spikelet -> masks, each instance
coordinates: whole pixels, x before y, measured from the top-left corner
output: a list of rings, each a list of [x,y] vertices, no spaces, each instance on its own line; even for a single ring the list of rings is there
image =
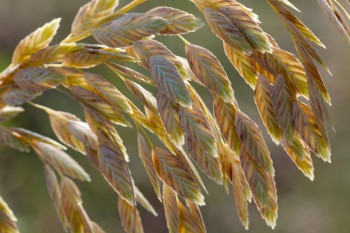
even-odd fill
[[[274,179],[272,175],[267,173],[263,168],[258,165],[242,144],[240,154],[241,164],[250,187],[252,192],[253,198],[262,216],[265,220],[268,225],[274,228],[276,224],[277,214],[277,196],[275,183]]]
[[[110,138],[112,136],[107,135],[102,131],[98,129],[97,135],[99,140],[99,144],[98,153],[100,162],[101,170],[105,178],[112,187],[120,196],[122,198],[130,204],[133,205],[134,196],[133,193],[133,182],[129,176],[130,172],[123,154],[120,147],[114,144],[114,140]]]
[[[296,165],[304,174],[306,176],[311,180],[315,179],[314,178],[314,169],[312,160],[310,152],[306,144],[301,138],[302,137],[296,136],[293,141],[289,143],[286,140],[282,142],[283,146],[284,149],[289,156]]]
[[[0,232],[7,233],[19,233],[19,231],[16,225],[16,222],[17,220],[12,211],[4,200],[0,196]]]
[[[293,118],[296,130],[307,144],[310,148],[312,150],[321,158],[327,162],[331,162],[331,157],[330,159],[331,152],[328,141],[327,137],[323,134],[322,130],[318,127],[317,122],[310,107],[304,103],[298,102],[294,102],[293,107]]]
[[[51,127],[60,141],[66,145],[79,152],[86,155],[86,147],[93,148],[97,149],[97,139],[95,134],[91,130],[86,123],[83,122],[78,118],[74,115],[66,112],[52,110],[52,109],[35,104],[33,104],[34,106],[42,109],[48,114],[50,119]]]
[[[241,141],[243,145],[250,154],[257,164],[257,165],[261,167],[268,173],[274,175],[274,170],[268,149],[259,129],[255,122],[254,122],[246,115],[239,111],[237,111],[235,115],[235,121],[237,134]]]
[[[82,205],[81,193],[78,188],[73,181],[65,177],[61,181],[60,187],[61,197],[61,205],[63,206],[63,210],[66,218],[69,224],[69,228],[71,232],[82,232],[93,233],[92,223],[89,218]]]
[[[28,62],[27,61],[28,66],[40,66],[46,63],[51,62],[59,62],[63,60],[65,56],[67,56],[72,53],[76,52],[80,50],[85,47],[81,44],[70,43],[68,44],[63,44],[53,45],[40,50],[36,53],[32,54]]]
[[[2,100],[5,104],[10,105],[22,105],[32,100],[41,95],[42,95],[43,92],[41,91],[35,91],[28,89],[23,89],[17,86],[13,86],[5,91],[2,95]]]
[[[130,126],[130,123],[128,121],[121,113],[116,107],[107,102],[107,100],[91,91],[84,88],[77,86],[75,86],[71,88],[71,89],[74,95],[79,100],[84,104],[89,107],[96,111],[100,111],[104,116],[111,120],[115,123],[124,126]]]
[[[60,21],[62,19],[55,19],[50,22],[39,28],[35,31],[26,37],[22,40],[20,42],[17,46],[13,54],[12,60],[12,64],[16,64],[24,62],[28,60],[32,54],[48,46],[52,40],[56,33],[59,27]]]
[[[177,233],[178,231],[178,216],[177,203],[178,199],[177,195],[168,185],[164,184],[163,187],[163,201],[165,214],[167,225],[167,227],[169,231],[169,233]]]
[[[197,226],[194,222],[190,212],[188,208],[179,200],[177,200],[178,210],[178,218],[179,216],[178,223],[178,231],[179,233],[192,232],[200,232]]]
[[[350,41],[350,28],[340,11],[338,7],[332,2],[331,1],[329,2],[326,0],[319,0],[316,2],[318,2],[321,8],[325,13],[332,21],[337,28],[348,41]]]
[[[252,53],[252,49],[250,45],[243,35],[241,33],[238,27],[229,20],[231,19],[228,18],[223,14],[217,11],[210,8],[205,8],[203,12],[204,15],[208,23],[208,24],[214,33],[223,41],[231,46],[239,48],[242,51],[248,55]]]
[[[237,210],[241,221],[246,230],[249,226],[249,221],[248,204],[251,200],[251,194],[250,189],[248,184],[238,156],[229,148],[227,144],[222,144],[222,156],[223,164],[226,174],[232,185],[233,192]]]
[[[227,57],[239,73],[250,86],[254,89],[255,87],[258,74],[256,67],[256,63],[252,57],[248,56],[239,49],[235,48],[224,42],[224,50]]]
[[[294,131],[292,115],[293,113],[293,103],[296,99],[295,93],[293,93],[293,89],[290,88],[290,84],[288,80],[282,75],[278,75],[272,89],[272,101],[274,110],[279,124],[284,134],[290,143],[294,138]]]
[[[166,95],[161,92],[158,92],[157,97],[157,108],[163,124],[166,130],[166,131],[172,139],[172,140],[175,144],[176,145],[181,148],[181,147],[184,143],[185,138],[183,129],[181,127],[178,114],[179,104],[174,103],[173,101],[169,99]]]
[[[161,56],[166,59],[172,62],[176,67],[181,75],[184,79],[188,79],[188,71],[187,69],[181,61],[163,44],[157,41],[149,39],[145,39],[147,40],[143,40],[133,43],[132,47],[126,49],[126,52],[131,56],[137,57],[141,62],[141,63],[145,68],[150,69],[151,65],[150,64],[150,60],[152,56]]]
[[[30,67],[21,70],[17,73],[14,75],[13,80],[21,89],[25,89],[26,90],[40,92],[38,91],[43,91],[50,88],[54,88],[59,85],[64,81],[65,77],[58,74],[48,69],[42,68]]]
[[[229,80],[226,73],[219,60],[211,52],[204,48],[196,45],[188,44],[185,46],[186,52],[186,56],[190,67],[197,79],[213,93],[213,95],[217,96],[223,99],[227,102],[230,102],[234,99],[230,81]]]
[[[14,149],[16,149],[23,152],[28,152],[29,150],[29,146],[27,142],[25,141],[21,135],[15,132],[10,129],[0,126],[0,143],[4,145],[8,146]]]
[[[184,163],[180,158],[161,148],[154,148],[152,156],[154,165],[156,169],[158,175],[162,180],[166,184],[176,191],[180,195],[185,198],[193,201],[200,205],[204,205],[204,198],[201,193],[199,188],[191,174],[186,167]]]
[[[204,26],[204,22],[203,24],[200,19],[184,11],[175,8],[169,7],[157,7],[145,13],[147,14],[155,16],[161,17],[167,20],[169,23],[164,30],[160,31],[161,34],[169,35],[176,34],[174,35],[189,33],[189,32],[193,32]]]
[[[133,112],[129,104],[129,100],[114,86],[106,80],[101,76],[96,74],[90,73],[86,73],[85,72],[84,77],[87,83],[91,89],[92,90],[104,99],[112,106],[116,108],[119,111],[129,113]]]
[[[159,181],[155,168],[153,164],[152,156],[153,150],[153,145],[150,145],[149,139],[147,137],[143,132],[138,132],[138,145],[139,155],[141,159],[149,178],[151,182],[155,192],[159,200],[161,200],[161,191]]]
[[[62,59],[62,63],[66,66],[77,68],[89,68],[93,67],[110,60],[117,61],[133,61],[134,59],[121,53],[124,50],[111,48],[105,46],[91,45],[81,45],[83,46],[80,50],[73,51],[65,55]]]
[[[134,214],[134,207],[122,198],[118,198],[118,210],[122,225],[123,225],[125,232],[130,233],[142,233],[144,232],[143,227],[141,222],[141,218],[139,213],[137,209],[136,213],[136,217]],[[134,225],[134,218],[136,218],[136,225]]]
[[[261,74],[257,80],[257,84],[255,90],[255,101],[259,111],[259,113],[264,124],[273,141],[277,144],[279,144],[283,135],[282,131],[279,125],[273,103],[272,92],[273,88],[264,75]]]
[[[186,87],[186,85],[175,65],[172,62],[161,56],[157,55],[150,58],[150,64],[152,77],[155,82],[160,90],[161,91],[172,100],[177,103],[185,107],[192,107],[192,101],[189,93]]]
[[[98,25],[102,23],[105,18],[112,14],[114,10],[119,4],[119,0],[92,0],[80,8],[72,24],[71,29],[71,35],[78,35],[86,33],[93,29]]]
[[[136,13],[129,13],[120,17],[104,26],[97,29],[94,33],[94,38],[100,43],[112,47],[126,47],[130,46],[134,42],[152,36],[165,29],[168,23],[165,19],[148,14]]]
[[[134,186],[135,195],[136,199],[136,202],[142,206],[144,208],[150,213],[155,216],[159,216],[158,215],[154,208],[146,198],[136,186]]]
[[[271,54],[273,45],[272,45],[264,31],[260,27],[255,19],[251,17],[251,16],[241,4],[237,3],[229,6],[220,7],[218,11],[226,16],[239,30],[254,50],[263,53],[267,52]]]
[[[51,198],[54,205],[59,218],[62,224],[66,231],[69,227],[69,224],[67,219],[66,218],[62,201],[62,194],[60,189],[60,185],[55,173],[54,172],[49,165],[45,165],[45,176],[47,188]]]
[[[84,171],[82,167],[67,154],[63,151],[49,144],[41,142],[31,141],[31,146],[40,158],[45,164],[48,164],[62,174],[70,176],[70,177],[84,181],[90,181],[89,175]]]
[[[0,109],[0,122],[4,122],[9,120],[13,118],[24,111],[24,109],[20,107],[9,106],[5,106],[1,108]]]
[[[135,81],[146,83],[151,85],[153,82],[150,78],[134,70],[127,67],[122,66],[115,63],[108,63],[108,67],[113,71],[119,76],[122,75],[127,77]]]

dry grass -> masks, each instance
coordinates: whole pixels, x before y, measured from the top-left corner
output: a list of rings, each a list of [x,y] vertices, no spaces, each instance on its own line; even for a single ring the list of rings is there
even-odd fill
[[[118,0],[92,0],[80,9],[73,22],[70,35],[57,45],[49,45],[58,30],[60,19],[55,19],[35,31],[20,42],[14,52],[11,64],[0,75],[0,122],[7,121],[23,111],[27,103],[47,112],[53,130],[60,142],[88,157],[91,163],[103,176],[119,196],[118,209],[122,224],[126,232],[143,232],[141,217],[137,209],[136,202],[157,216],[153,208],[134,184],[128,165],[129,157],[114,124],[129,127],[134,125],[137,131],[139,154],[158,199],[163,202],[169,232],[206,232],[199,206],[205,204],[202,192],[206,188],[192,161],[213,181],[227,189],[232,185],[238,213],[245,228],[249,227],[248,204],[253,200],[268,225],[275,228],[277,216],[277,198],[273,164],[268,148],[256,123],[241,111],[224,68],[214,54],[202,47],[192,44],[182,37],[186,58],[176,56],[164,45],[154,39],[158,35],[178,35],[193,32],[203,27],[204,23],[189,13],[169,7],[158,7],[145,13],[130,13],[132,9],[146,0],[136,0],[117,10]],[[299,169],[310,179],[314,178],[311,151],[326,162],[331,162],[331,152],[326,129],[330,121],[327,107],[331,101],[316,64],[330,72],[312,45],[325,46],[297,17],[294,12],[299,10],[287,0],[267,0],[288,30],[294,42],[299,58],[279,47],[276,41],[260,27],[258,17],[252,10],[234,0],[192,0],[202,13],[213,33],[222,40],[225,53],[235,68],[255,92],[255,102],[266,129],[275,143],[282,146]],[[84,209],[79,189],[70,178],[89,181],[89,174],[65,152],[66,147],[51,139],[24,129],[0,127],[0,143],[25,152],[33,149],[44,163],[48,190],[63,226],[67,232],[105,232],[90,219]],[[30,102],[49,89],[56,89],[69,95],[82,105],[85,115],[84,121],[71,114],[55,110]],[[83,70],[103,64],[107,65],[124,83],[143,105],[145,109],[140,109],[104,77]],[[350,32],[346,17],[350,17],[337,0],[319,0],[320,5],[342,33],[350,40]],[[4,201],[0,198],[0,233],[17,233],[16,219]],[[209,109],[192,86],[193,81],[209,89],[214,99],[213,112]],[[134,62],[146,70],[144,75],[126,66]],[[149,134],[157,135],[164,147],[155,146],[149,138]],[[98,44],[84,44],[79,41],[92,35]],[[142,86],[156,86],[157,93],[151,93]],[[301,96],[309,100],[301,102]]]

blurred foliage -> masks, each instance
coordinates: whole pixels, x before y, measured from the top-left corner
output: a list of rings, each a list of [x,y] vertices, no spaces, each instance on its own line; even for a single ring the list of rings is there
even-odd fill
[[[230,64],[222,51],[221,43],[206,27],[185,37],[189,40],[210,50],[221,60],[231,80],[242,109],[258,123],[268,143],[274,163],[279,201],[279,216],[275,233],[297,232],[302,233],[350,232],[350,206],[349,202],[350,192],[350,116],[349,102],[350,98],[350,65],[350,46],[338,33],[329,20],[325,17],[315,1],[293,0],[294,4],[303,11],[299,16],[309,26],[328,48],[327,50],[318,50],[333,73],[334,77],[325,78],[325,82],[332,98],[333,106],[330,110],[336,131],[330,134],[333,160],[332,164],[325,164],[315,159],[315,181],[311,182],[301,174],[290,160],[285,158],[286,154],[274,145],[266,133],[254,105],[252,91]],[[0,192],[19,219],[19,227],[22,232],[55,233],[63,232],[45,186],[43,165],[34,154],[25,154],[0,146]],[[56,17],[63,17],[62,25],[56,39],[58,41],[68,34],[70,26],[76,12],[86,1],[80,0],[0,0],[0,69],[5,68],[10,61],[10,56],[18,41],[38,27]],[[99,174],[92,168],[87,159],[70,150],[69,152],[92,176],[92,183],[77,182],[81,190],[87,212],[108,232],[122,232],[117,209],[117,196]],[[224,189],[203,177],[208,189],[207,204],[202,210],[208,232],[244,232],[236,212],[232,195],[226,195]],[[162,206],[152,191],[152,187],[138,157],[135,131],[129,129],[121,128],[119,130],[131,158],[131,170],[136,183],[155,207],[160,216],[157,218],[141,209],[145,232],[167,232]],[[284,50],[294,51],[293,43],[280,21],[264,0],[247,0],[243,3],[252,8],[261,18],[263,29],[274,36]],[[6,124],[27,128],[50,137],[55,138],[49,124],[47,115],[26,105],[26,113]],[[55,109],[74,113],[81,117],[82,113],[75,103],[65,96],[53,91],[49,91],[35,101]],[[135,10],[142,12],[159,5],[173,6],[185,10],[203,18],[193,4],[185,0],[152,0],[142,5]],[[273,232],[261,219],[255,207],[250,209],[250,232]],[[159,39],[177,54],[184,55],[183,45],[177,37],[162,37]],[[112,75],[101,68],[100,72],[117,85]],[[200,94],[206,94],[205,89],[200,89]],[[120,4],[124,5],[127,1],[123,0]]]

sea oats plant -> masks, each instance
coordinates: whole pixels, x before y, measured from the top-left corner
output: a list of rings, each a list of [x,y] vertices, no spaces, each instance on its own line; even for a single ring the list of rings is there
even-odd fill
[[[141,217],[137,209],[140,206],[157,215],[154,209],[134,184],[128,165],[129,157],[115,125],[130,127],[137,131],[137,143],[140,157],[158,199],[163,203],[169,232],[206,232],[199,206],[205,205],[203,192],[206,188],[194,164],[198,166],[209,178],[227,190],[232,188],[238,213],[244,228],[248,229],[248,202],[254,201],[263,218],[270,227],[275,228],[278,208],[273,164],[268,148],[256,123],[240,109],[231,84],[222,65],[212,52],[186,40],[183,35],[200,29],[205,23],[191,14],[175,8],[160,6],[144,13],[132,13],[133,8],[147,0],[135,0],[123,7],[118,8],[118,0],[93,0],[79,9],[72,24],[71,33],[59,44],[50,44],[59,27],[60,19],[55,19],[30,34],[19,43],[14,52],[11,63],[0,75],[0,121],[3,122],[23,112],[25,105],[29,104],[47,113],[53,130],[61,144],[47,137],[22,128],[0,126],[0,143],[23,152],[34,151],[44,164],[47,187],[60,220],[67,232],[84,232],[99,233],[104,232],[98,224],[91,220],[84,209],[80,192],[73,179],[89,181],[89,174],[65,152],[67,146],[85,155],[119,196],[118,207],[121,222],[126,232],[143,232]],[[254,91],[256,105],[267,131],[275,143],[283,147],[289,157],[309,179],[314,180],[312,153],[327,162],[331,161],[331,152],[326,129],[331,124],[327,108],[331,101],[319,71],[317,65],[330,72],[312,45],[325,46],[296,16],[298,10],[289,0],[266,0],[278,15],[293,39],[297,55],[282,49],[274,39],[260,27],[258,16],[251,10],[236,0],[191,0],[202,14],[206,24],[223,43],[223,50],[234,67]],[[84,109],[85,119],[81,119],[69,113],[36,104],[32,101],[48,89],[54,89],[72,97]],[[349,15],[337,0],[318,0],[320,6],[346,38],[350,40]],[[115,86],[102,76],[85,70],[102,64],[110,68],[144,107],[140,109]],[[5,202],[0,197],[0,233],[18,232],[14,215]],[[164,45],[156,40],[157,35],[179,36],[182,42],[186,57],[177,56]],[[213,97],[213,106],[208,106],[194,88],[192,83],[197,83],[209,89]],[[128,66],[133,63],[143,67],[144,73],[138,72]],[[97,43],[87,44],[80,41],[92,36]],[[163,145],[151,141],[149,134],[154,134]],[[148,86],[156,87],[156,94],[147,90]]]

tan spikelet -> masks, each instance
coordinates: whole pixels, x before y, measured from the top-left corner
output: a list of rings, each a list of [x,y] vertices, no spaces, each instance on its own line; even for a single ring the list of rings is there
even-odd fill
[[[62,60],[62,63],[66,66],[77,68],[91,68],[105,62],[110,59],[121,60],[125,59],[126,55],[122,55],[116,52],[115,53],[92,48],[84,48],[78,51],[75,51],[64,56]],[[130,61],[132,61],[132,59],[130,56]]]
[[[35,91],[27,89],[23,89],[17,86],[13,86],[5,91],[2,96],[2,99],[5,104],[10,105],[21,105],[30,101],[41,95],[42,95],[42,91]]]
[[[130,80],[126,79],[124,81],[125,84],[128,88],[144,105],[146,107],[151,111],[155,112],[156,114],[157,110],[157,103],[156,99],[151,92],[150,92],[144,88],[140,85]]]
[[[77,35],[81,34],[86,33],[92,29],[94,29],[97,25],[101,24],[106,17],[113,13],[114,9],[118,6],[119,0],[92,0],[80,8],[72,24],[71,29],[71,35]]]
[[[4,145],[8,146],[14,149],[16,149],[23,152],[29,152],[29,146],[23,137],[19,134],[15,132],[10,129],[0,126],[0,143]]]
[[[154,82],[150,78],[134,70],[124,66],[114,63],[108,63],[108,67],[113,71],[119,76],[121,74],[135,81],[144,82],[142,83],[151,84]]]
[[[146,198],[136,186],[134,186],[136,200],[138,204],[139,204],[149,212],[155,216],[159,216],[158,215],[154,208]]]
[[[195,75],[202,83],[205,86],[215,95],[223,99],[228,102],[230,102],[234,99],[233,95],[233,91],[231,87],[231,84],[223,67],[220,62],[215,56],[215,55],[208,50],[202,47],[195,45],[191,44],[187,44],[185,48],[186,50],[186,56],[190,67],[192,71]]]
[[[150,69],[150,60],[152,56],[161,56],[166,59],[172,62],[176,67],[181,75],[184,79],[188,79],[188,71],[187,69],[181,61],[163,44],[155,40],[147,39],[148,40],[143,40],[135,42],[132,47],[126,49],[127,54],[131,56],[137,57],[141,62],[141,63],[145,68]]]
[[[100,168],[105,178],[114,190],[125,200],[129,203],[133,205],[134,196],[132,187],[133,183],[130,176],[129,177],[130,172],[123,154],[120,148],[116,144],[115,146],[114,140],[110,138],[111,136],[106,135],[102,130],[98,130],[97,134],[99,141],[99,146],[98,153],[100,161],[101,168]]]
[[[218,11],[223,14],[238,28],[241,33],[246,39],[254,50],[264,53],[271,53],[273,46],[269,40],[267,35],[265,33],[260,27],[254,18],[252,18],[250,14],[243,8],[241,4],[237,3],[233,3],[232,5],[219,8]]]
[[[178,233],[178,218],[177,202],[178,200],[177,195],[168,185],[164,184],[163,187],[163,202],[167,226],[169,233]]]
[[[11,119],[12,118],[16,117],[16,116],[24,111],[24,109],[20,107],[9,106],[5,106],[1,108],[0,109],[0,122],[4,122]]]
[[[277,75],[281,74],[288,78],[293,86],[293,88],[297,90],[298,94],[308,98],[308,88],[307,84],[306,75],[303,67],[299,60],[292,54],[284,50],[274,47],[274,50],[272,54],[266,53],[265,54],[259,53],[254,53],[254,59],[257,63],[271,74],[272,74],[276,77]]]
[[[84,76],[85,79],[92,90],[104,99],[111,105],[121,111],[128,113],[132,113],[131,107],[130,107],[128,99],[114,86],[106,80],[101,76],[93,73],[85,73]]]
[[[161,91],[172,100],[177,103],[185,107],[191,107],[192,101],[189,93],[186,87],[186,85],[177,68],[172,62],[161,56],[157,55],[158,56],[152,56],[150,59],[151,72],[153,80],[154,80],[160,90]]]
[[[208,177],[213,180],[218,184],[222,184],[223,180],[223,176],[222,174],[220,161],[218,157],[210,153],[190,138],[187,138],[185,148],[191,157]]]
[[[306,25],[291,12],[288,10],[286,6],[296,9],[288,0],[268,0],[268,1],[273,8],[286,23],[290,31],[294,30],[292,31],[298,30],[305,37],[311,41],[322,47],[324,47],[323,43],[320,40]]]
[[[144,232],[143,227],[141,222],[141,218],[138,210],[136,210],[136,216],[134,214],[134,208],[135,208],[122,198],[118,198],[118,210],[122,225],[123,225],[124,229],[127,233],[142,233]],[[136,221],[134,218],[136,217]],[[136,222],[135,226],[134,222]]]
[[[192,217],[190,212],[188,208],[179,200],[177,200],[178,212],[178,218],[179,216],[178,225],[178,233],[199,233],[199,231],[198,227],[194,221],[193,217]]]
[[[239,154],[240,148],[240,139],[237,133],[236,129],[235,120],[235,116],[237,111],[237,107],[231,104],[225,103],[223,100],[219,99],[215,99],[214,102],[214,112],[215,118],[222,134],[222,135],[226,141],[230,148],[232,148],[236,154]]]
[[[232,185],[233,192],[237,210],[241,221],[246,230],[248,229],[249,225],[249,221],[248,204],[251,200],[251,194],[249,186],[237,155],[235,155],[233,151],[229,148],[226,143],[222,148],[222,156],[225,164],[224,166],[227,175]]]
[[[300,102],[294,102],[293,109],[293,118],[296,131],[297,131],[306,143],[310,148],[312,150],[320,157],[327,162],[331,162],[331,152],[327,137],[323,134],[322,130],[318,127],[316,118],[314,116],[310,106]]]
[[[235,120],[237,135],[241,139],[242,143],[247,150],[258,165],[258,166],[263,168],[266,172],[270,174],[274,174],[274,169],[272,163],[271,157],[266,144],[256,123],[251,120],[248,116],[239,111],[237,111],[235,115],[236,116]]]
[[[193,105],[192,109],[180,107],[179,112],[179,121],[182,128],[188,138],[201,147],[215,158],[218,158],[218,153],[217,144],[216,140],[213,135],[213,130],[210,125],[205,115],[197,105]]]
[[[126,161],[129,161],[128,155],[122,139],[114,127],[111,121],[107,119],[104,115],[92,109],[84,108],[84,112],[86,119],[86,121],[93,132],[97,135],[98,131],[102,131],[107,135],[109,135],[111,139],[115,140],[116,143],[119,148],[123,154]]]
[[[327,67],[324,63],[321,58],[313,48],[310,43],[310,41],[315,43],[320,46],[325,47],[319,39],[315,36],[311,30],[307,27],[291,12],[287,8],[284,3],[282,3],[278,0],[269,0],[269,2],[272,7],[277,13],[280,17],[288,29],[296,47],[300,47],[304,49],[309,55],[321,65],[330,73],[329,69]]]
[[[182,129],[179,121],[178,112],[179,105],[175,103],[171,100],[164,94],[162,92],[158,92],[157,97],[157,108],[163,124],[172,141],[180,148],[181,148],[184,143],[184,133],[183,129]]]
[[[325,124],[328,123],[332,124],[331,121],[327,106],[331,104],[331,100],[327,90],[319,72],[316,66],[308,54],[306,54],[302,48],[298,48],[298,52],[304,65],[307,77],[310,96],[309,99],[310,105],[318,124],[319,128],[323,130],[324,135],[327,135],[325,128]]]
[[[58,216],[61,222],[66,231],[69,227],[69,224],[66,218],[62,203],[62,197],[61,199],[62,193],[61,195],[60,185],[56,176],[56,175],[49,165],[45,165],[45,175],[47,188],[55,208]]]
[[[242,144],[240,158],[242,167],[252,192],[254,200],[262,216],[265,220],[268,225],[274,228],[276,224],[277,214],[277,198],[275,182],[273,176],[267,173],[263,168],[258,165]]]
[[[198,230],[199,233],[205,233],[206,231],[206,229],[201,212],[199,206],[193,202],[186,200],[186,204],[191,214],[194,224],[197,226]]]
[[[248,42],[241,33],[237,26],[232,23],[225,15],[217,11],[210,8],[206,8],[202,11],[212,31],[222,40],[231,46],[239,48],[242,51],[248,55],[252,53],[252,49],[249,43]]]
[[[274,110],[279,124],[284,134],[290,143],[294,138],[294,131],[292,115],[293,113],[293,104],[296,98],[294,91],[290,86],[290,82],[282,75],[278,75],[272,89],[272,101]]]
[[[200,205],[204,205],[204,198],[196,182],[194,177],[192,177],[190,172],[187,168],[185,164],[180,158],[161,148],[154,148],[152,158],[158,175],[163,181],[166,184],[176,191],[180,195],[185,198],[191,200]]]
[[[30,144],[32,142],[42,142],[46,144],[48,144],[61,150],[65,150],[66,148],[66,147],[52,139],[34,132],[21,128],[10,128],[12,132],[14,132],[19,135],[20,135],[23,140]]]
[[[159,179],[155,170],[152,159],[152,147],[143,132],[138,132],[138,145],[139,155],[145,168],[149,178],[151,182],[155,192],[159,200],[161,200],[161,191],[159,183]]]
[[[80,232],[93,233],[92,225],[90,220],[82,205],[81,193],[78,188],[73,181],[65,177],[61,181],[60,189],[61,193],[61,199],[64,213],[69,224],[69,228],[71,232]]]
[[[296,165],[304,174],[306,176],[311,180],[315,179],[314,178],[314,169],[312,160],[310,152],[304,141],[298,136],[299,137],[295,137],[293,141],[289,143],[287,140],[284,140],[282,144],[284,149],[289,156]]]
[[[100,43],[112,47],[126,47],[130,46],[134,42],[152,36],[165,29],[168,24],[168,21],[160,17],[148,14],[138,13],[127,13],[113,21],[108,23],[102,27],[98,28],[93,35],[96,40]]]
[[[84,154],[85,154],[85,151],[83,142],[76,138],[74,134],[72,134],[68,125],[68,124],[73,121],[77,122],[81,121],[73,115],[68,113],[62,112],[51,112],[50,117],[51,126],[55,133],[58,138],[67,145]]]
[[[24,62],[28,60],[32,54],[48,46],[57,32],[60,22],[61,19],[55,19],[50,22],[39,28],[19,42],[13,54],[12,61],[13,64],[16,64]]]
[[[227,57],[239,73],[245,80],[254,90],[256,83],[256,82],[258,75],[257,71],[255,67],[255,62],[252,57],[248,56],[239,49],[235,48],[224,42],[224,50]]]
[[[255,90],[255,99],[256,105],[259,111],[259,113],[264,124],[273,141],[277,144],[279,144],[281,140],[283,135],[282,131],[279,126],[278,120],[276,115],[273,103],[272,94],[272,87],[264,75],[260,75],[258,79],[257,84]]]
[[[331,2],[327,3],[329,2],[326,0],[319,0],[316,2],[318,2],[321,8],[325,13],[332,21],[337,28],[348,41],[350,41],[350,30],[349,26],[346,22],[344,18],[337,7]]]
[[[145,13],[152,15],[164,18],[164,19],[168,20],[169,23],[164,30],[160,31],[161,34],[171,35],[174,34],[182,34],[186,33],[193,32],[200,28],[204,25],[199,18],[197,18],[191,14],[190,14],[186,12],[175,8],[169,7],[165,7],[161,6],[163,7],[159,7],[152,9]]]
[[[50,88],[54,88],[64,81],[65,77],[55,73],[48,69],[42,68],[31,67],[23,69],[14,75],[14,81],[20,88],[33,91],[42,91]]]
[[[16,225],[17,220],[12,211],[7,204],[2,198],[0,195],[0,232],[7,233],[19,233],[19,231]]]
[[[93,92],[84,88],[78,87],[79,86],[75,86],[71,88],[71,89],[76,97],[86,105],[97,111],[99,111],[105,116],[109,119],[113,121],[114,123],[119,124],[123,126],[130,126],[130,124],[126,118],[122,115],[118,109],[110,104],[103,98],[99,96]]]
[[[81,44],[69,43],[70,44],[65,44],[53,45],[46,48],[42,49],[35,53],[31,55],[30,59],[28,62],[30,66],[38,66],[42,65],[46,63],[60,62],[67,55],[71,53],[73,53],[79,50],[83,47]]]
[[[34,150],[43,162],[48,164],[57,171],[62,174],[64,174],[77,179],[85,181],[91,181],[89,176],[80,165],[67,154],[63,151],[49,144],[41,142],[33,141],[32,140],[31,145]]]

